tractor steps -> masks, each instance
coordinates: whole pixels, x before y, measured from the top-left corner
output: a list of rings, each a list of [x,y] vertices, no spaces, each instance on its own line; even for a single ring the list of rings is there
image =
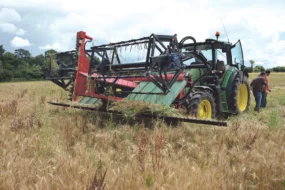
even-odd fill
[[[101,100],[96,98],[90,97],[84,97],[77,103],[82,104],[87,104],[92,105],[97,103]]]

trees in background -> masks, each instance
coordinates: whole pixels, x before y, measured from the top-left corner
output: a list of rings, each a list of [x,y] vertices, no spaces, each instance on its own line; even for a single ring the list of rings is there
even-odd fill
[[[285,72],[285,66],[279,66],[272,68],[272,71],[277,72]]]
[[[0,81],[9,81],[13,79],[13,62],[14,56],[13,54],[9,52],[5,53],[5,50],[1,44],[0,49]]]
[[[258,65],[254,67],[253,71],[256,72],[260,72],[265,71],[265,68],[262,66]]]
[[[49,54],[54,54],[58,52],[52,49],[46,51],[42,54],[33,57],[29,51],[24,49],[16,49],[14,53],[6,52],[3,46],[4,45],[0,45],[0,82],[7,81],[15,81],[38,80],[43,80],[49,70],[50,65]],[[258,72],[265,71],[265,67],[257,65],[254,68],[255,60],[250,60],[251,67],[246,67],[248,72]],[[276,72],[285,72],[285,66],[279,66],[270,69],[271,71]]]
[[[253,60],[249,60],[249,61],[251,65],[251,67],[246,67],[246,69],[249,73],[252,72],[260,72],[265,71],[265,68],[263,66],[259,65],[256,65],[254,68],[255,61]],[[285,66],[276,66],[278,67],[274,67],[270,69],[268,69],[274,72],[285,72]]]
[[[45,74],[47,71],[49,67],[49,61],[48,54],[51,53],[56,53],[56,51],[54,50],[48,50],[42,54],[33,57],[29,51],[24,49],[16,49],[14,53],[8,52],[7,53],[1,44],[0,49],[0,82],[7,81],[15,81],[38,80],[42,80],[45,78]]]
[[[254,65],[255,61],[253,60],[249,60],[249,61],[251,65],[251,72],[254,72]]]

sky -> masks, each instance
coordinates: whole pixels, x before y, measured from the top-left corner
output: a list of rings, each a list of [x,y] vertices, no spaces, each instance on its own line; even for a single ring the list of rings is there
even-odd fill
[[[153,33],[170,35],[177,34],[179,40],[186,36],[193,36],[198,41],[203,41],[208,38],[215,38],[215,31],[221,32],[220,40],[229,41],[234,43],[240,39],[243,47],[245,63],[249,67],[249,60],[254,60],[256,64],[268,68],[279,66],[285,66],[285,0],[175,0],[145,0],[141,1],[127,0],[106,0],[102,1],[96,0],[91,1],[87,0],[76,1],[64,0],[0,0],[0,45],[3,44],[5,50],[12,52],[16,49],[23,48],[29,50],[33,56],[43,53],[49,49],[54,49],[58,51],[66,51],[75,49],[75,36],[78,31],[84,31],[90,36],[94,38],[92,45],[99,45],[107,43],[138,38],[148,36]]]

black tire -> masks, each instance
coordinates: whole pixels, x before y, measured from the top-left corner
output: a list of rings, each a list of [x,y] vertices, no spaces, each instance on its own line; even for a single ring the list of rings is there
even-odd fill
[[[240,83],[240,77],[238,76],[237,75],[233,83],[232,89],[229,100],[229,109],[231,113],[236,114],[240,114],[248,110],[248,109],[250,105],[250,90],[249,83],[247,77],[244,77],[243,83]],[[243,96],[244,97],[239,97],[239,96]]]
[[[199,91],[192,93],[187,102],[187,105],[185,105],[187,112],[191,116],[195,117],[199,119],[208,119],[215,118],[216,114],[216,104],[213,96],[211,93],[204,91]],[[200,109],[202,109],[202,114],[201,111],[199,115],[199,110],[199,106],[202,106]]]

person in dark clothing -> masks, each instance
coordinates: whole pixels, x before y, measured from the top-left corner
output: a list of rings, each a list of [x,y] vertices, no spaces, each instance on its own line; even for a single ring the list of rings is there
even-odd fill
[[[260,106],[261,106],[262,94],[264,90],[264,88],[267,84],[264,78],[265,74],[265,72],[261,72],[261,74],[257,77],[254,79],[253,80],[250,85],[252,88],[253,93],[255,98],[256,104],[255,108],[253,109],[258,112],[259,112]]]
[[[265,73],[264,77],[263,77],[265,80],[267,84],[264,89],[263,93],[262,94],[261,106],[259,107],[264,108],[265,108],[267,103],[267,94],[272,91],[271,90],[269,87],[269,84],[268,77],[270,74],[271,73],[270,70],[266,70]]]

